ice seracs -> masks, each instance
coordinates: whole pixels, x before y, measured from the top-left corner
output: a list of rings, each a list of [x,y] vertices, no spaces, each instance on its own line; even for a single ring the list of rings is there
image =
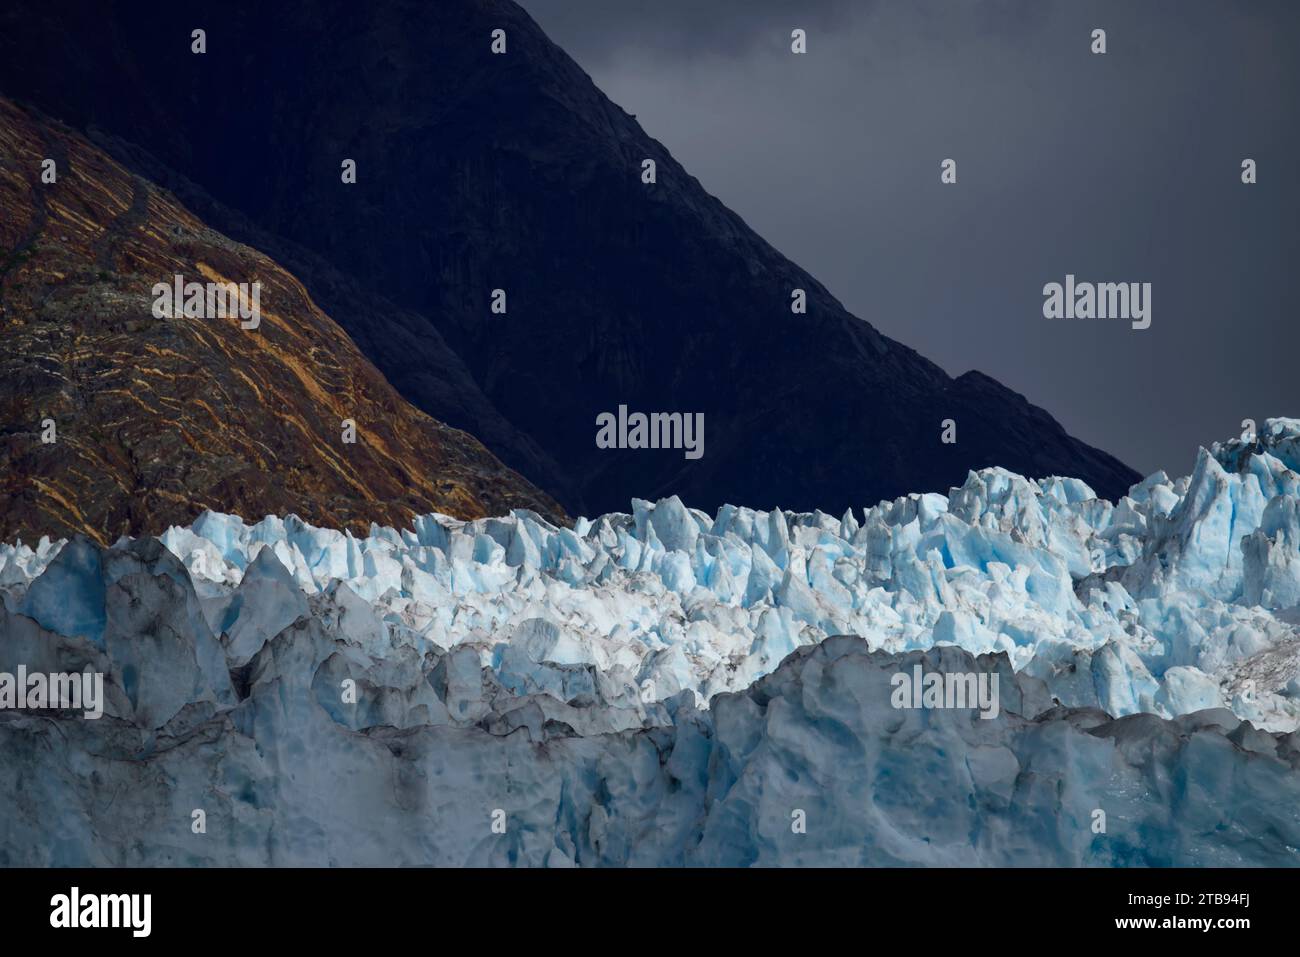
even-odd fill
[[[1084,483],[1068,478],[1027,479],[994,467],[973,474],[949,495],[915,494],[841,517],[725,506],[711,517],[671,498],[558,528],[527,510],[470,523],[430,514],[403,530],[376,527],[364,538],[307,525],[293,516],[247,524],[237,517],[205,512],[190,528],[171,528],[160,540],[185,565],[197,588],[204,621],[234,666],[242,666],[273,636],[305,613],[308,599],[344,582],[347,594],[367,605],[384,634],[420,650],[468,647],[510,687],[565,694],[575,678],[564,669],[589,666],[652,702],[689,690],[701,701],[746,687],[796,649],[838,633],[862,635],[871,647],[895,653],[954,643],[975,654],[1004,652],[1015,667],[1047,682],[1063,706],[1099,707],[1116,716],[1144,711],[1171,717],[1214,704],[1270,730],[1288,731],[1300,725],[1300,686],[1286,668],[1266,666],[1271,649],[1291,647],[1300,590],[1300,420],[1270,419],[1251,443],[1238,440],[1201,451],[1191,476],[1175,480],[1156,472],[1115,504],[1096,498]],[[40,547],[0,546],[0,584],[14,608],[54,630],[100,639],[93,582],[84,545],[67,550],[43,541]]]
[[[1027,479],[997,468],[980,471],[947,495],[913,495],[840,517],[724,506],[712,517],[671,498],[558,528],[528,511],[466,523],[435,514],[360,537],[272,516],[254,524],[211,512],[156,539],[0,545],[0,670],[103,674],[101,719],[0,707],[0,862],[16,865],[242,864],[713,865],[816,864],[1077,865],[1295,864],[1300,842],[1300,613],[1299,420],[1270,420],[1253,440],[1212,446],[1185,479],[1154,474],[1113,504],[1072,478]],[[894,707],[899,676],[957,675],[976,696]],[[205,810],[207,832],[189,830],[194,808]]]

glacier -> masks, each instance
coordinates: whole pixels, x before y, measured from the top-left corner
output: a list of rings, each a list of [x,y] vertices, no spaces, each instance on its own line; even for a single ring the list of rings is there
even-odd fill
[[[528,511],[468,522],[427,514],[404,530],[373,526],[365,538],[271,515],[256,523],[207,511],[189,527],[102,548],[83,538],[0,545],[0,672],[93,670],[105,674],[105,717],[0,710],[0,865],[198,864],[671,865],[1293,865],[1300,842],[1300,420],[1273,418],[1252,435],[1201,449],[1190,476],[1151,475],[1113,504],[1074,478],[1028,479],[995,467],[975,472],[948,494],[916,494],[840,516],[725,506],[712,517],[671,498],[559,527]],[[919,664],[945,672],[998,674],[1003,701],[993,721],[962,710],[898,710],[890,704],[890,678]]]

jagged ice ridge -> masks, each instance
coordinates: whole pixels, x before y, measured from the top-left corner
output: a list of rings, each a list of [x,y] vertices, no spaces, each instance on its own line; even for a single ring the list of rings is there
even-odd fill
[[[1174,481],[1157,472],[1112,505],[1074,479],[1029,480],[996,468],[975,473],[948,495],[914,495],[841,517],[724,507],[712,518],[671,498],[561,529],[528,512],[465,523],[431,514],[404,531],[374,527],[365,539],[273,516],[253,525],[207,512],[189,528],[101,549],[85,540],[0,547],[0,670],[99,670],[107,675],[104,719],[0,711],[0,745],[10,757],[0,783],[0,863],[974,864],[1293,863],[1300,840],[1300,696],[1297,615],[1300,598],[1300,419],[1269,419],[1253,441],[1234,440],[1200,452],[1192,475]],[[898,711],[889,705],[889,676],[916,664],[1002,675],[1003,713],[987,722],[961,711]],[[220,842],[188,833],[190,809],[205,806]],[[485,826],[491,809],[504,808],[514,825],[501,840]],[[789,816],[797,807],[818,825],[793,836]],[[1107,838],[1088,828],[1098,806],[1113,820]],[[359,686],[355,704],[338,694],[348,678]]]
[[[716,693],[746,687],[797,648],[836,634],[860,634],[872,649],[898,652],[954,643],[975,654],[1004,651],[1016,669],[1045,680],[1063,705],[1098,707],[1115,716],[1147,711],[1168,717],[1223,706],[1267,729],[1289,731],[1300,725],[1296,612],[1300,602],[1300,420],[1270,419],[1254,443],[1233,441],[1201,451],[1191,477],[1150,476],[1114,506],[1073,479],[1029,480],[994,467],[974,474],[950,495],[913,495],[867,509],[864,519],[723,507],[714,518],[686,507],[675,497],[560,528],[523,509],[506,517],[464,522],[437,514],[420,517],[409,530],[373,527],[367,539],[272,516],[250,527],[237,517],[205,512],[190,528],[170,528],[160,541],[189,568],[206,621],[235,665],[242,665],[273,635],[307,610],[307,599],[341,582],[369,605],[393,639],[419,651],[470,646],[510,689],[564,694],[565,668],[588,666],[656,701],[691,689],[703,704]],[[59,564],[62,541],[36,547],[0,545],[0,583],[16,607],[54,632],[75,634],[78,582],[71,553]],[[43,586],[26,595],[27,585],[54,563]]]

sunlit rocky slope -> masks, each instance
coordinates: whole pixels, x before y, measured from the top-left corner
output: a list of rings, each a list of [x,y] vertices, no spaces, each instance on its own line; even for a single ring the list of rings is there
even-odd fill
[[[326,525],[366,530],[371,522],[402,524],[431,509],[469,518],[526,506],[558,518],[563,513],[551,498],[499,463],[475,438],[432,419],[403,400],[292,276],[267,257],[208,228],[166,192],[132,174],[67,128],[0,97],[0,532],[7,538],[82,533],[105,545],[123,534],[160,533],[170,524],[190,522],[206,508],[252,514],[294,512]],[[260,324],[229,318],[156,318],[152,289],[178,275],[195,282],[260,283]],[[355,423],[356,443],[343,441],[346,420]],[[45,159],[53,159],[53,182],[42,182]]]

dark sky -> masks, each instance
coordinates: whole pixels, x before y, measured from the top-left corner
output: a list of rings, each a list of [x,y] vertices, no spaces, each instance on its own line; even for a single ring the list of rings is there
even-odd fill
[[[1235,435],[1242,419],[1300,414],[1300,314],[1291,282],[1300,259],[1300,2],[1296,0],[802,0],[522,0],[523,5],[614,101],[629,111],[710,190],[781,251],[817,276],[851,311],[940,364],[952,375],[979,368],[1049,410],[1076,436],[1115,454],[1140,471],[1189,472],[1198,445]],[[1152,283],[1152,326],[1137,332],[1122,321],[1044,319],[1042,287],[1069,274],[1083,281]],[[808,54],[791,55],[788,36],[795,26],[808,30]],[[940,161],[958,160],[958,184],[940,184]],[[1259,184],[1241,184],[1241,160],[1259,162]],[[1089,52],[1093,28],[1107,30],[1107,54]]]

